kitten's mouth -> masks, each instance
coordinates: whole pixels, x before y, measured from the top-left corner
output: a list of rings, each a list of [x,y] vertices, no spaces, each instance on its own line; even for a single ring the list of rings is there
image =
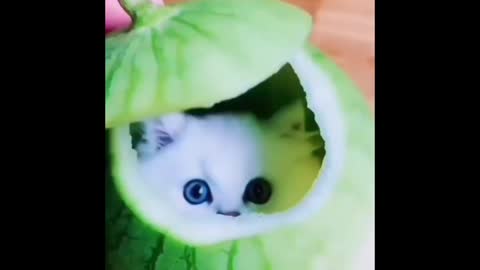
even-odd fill
[[[237,217],[241,215],[240,212],[236,211],[231,211],[227,212],[217,211],[217,214],[226,216]]]

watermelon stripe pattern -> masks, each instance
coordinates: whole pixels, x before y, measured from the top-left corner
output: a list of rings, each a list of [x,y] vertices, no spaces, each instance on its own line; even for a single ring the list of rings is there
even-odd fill
[[[302,10],[294,8],[289,4],[274,0],[245,0],[241,1],[229,0],[197,0],[178,5],[161,7],[152,6],[137,10],[138,22],[131,31],[110,36],[106,40],[106,128],[130,123],[167,113],[185,110],[193,107],[202,108],[209,107],[217,102],[238,96],[279,70],[308,38],[312,27],[312,17]]]

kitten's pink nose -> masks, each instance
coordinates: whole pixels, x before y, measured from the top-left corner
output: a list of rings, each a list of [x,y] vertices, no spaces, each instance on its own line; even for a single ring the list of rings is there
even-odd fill
[[[240,212],[236,211],[230,211],[226,212],[218,211],[217,214],[228,216],[236,217],[240,215]]]

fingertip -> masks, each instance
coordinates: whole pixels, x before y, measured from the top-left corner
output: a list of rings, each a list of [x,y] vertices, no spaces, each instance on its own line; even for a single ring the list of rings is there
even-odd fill
[[[130,17],[120,4],[118,0],[105,0],[105,24],[106,32],[116,31],[128,28],[132,22]]]

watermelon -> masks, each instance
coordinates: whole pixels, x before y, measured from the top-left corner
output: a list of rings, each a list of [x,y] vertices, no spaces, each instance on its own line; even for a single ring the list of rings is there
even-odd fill
[[[339,68],[317,49],[311,46],[308,40],[312,25],[311,16],[288,4],[274,0],[201,0],[173,6],[159,7],[144,1],[128,1],[126,6],[135,19],[134,27],[129,31],[108,37],[106,41],[106,126],[109,136],[106,200],[106,247],[107,269],[253,269],[359,269],[363,257],[372,255],[373,249],[370,244],[373,238],[374,210],[374,123],[372,114],[359,90]],[[129,140],[128,124],[154,116],[196,108],[208,108],[223,101],[238,99],[254,89],[260,89],[261,95],[269,97],[255,103],[260,107],[268,107],[268,100],[285,99],[293,88],[300,88],[306,99],[306,106],[314,115],[313,120],[320,130],[325,143],[325,158],[318,175],[301,201],[285,210],[267,214],[252,214],[232,219],[220,217],[206,221],[195,221],[177,215],[167,207],[138,180],[133,159],[134,155],[125,142]],[[277,77],[277,83],[270,83],[273,77]]]

